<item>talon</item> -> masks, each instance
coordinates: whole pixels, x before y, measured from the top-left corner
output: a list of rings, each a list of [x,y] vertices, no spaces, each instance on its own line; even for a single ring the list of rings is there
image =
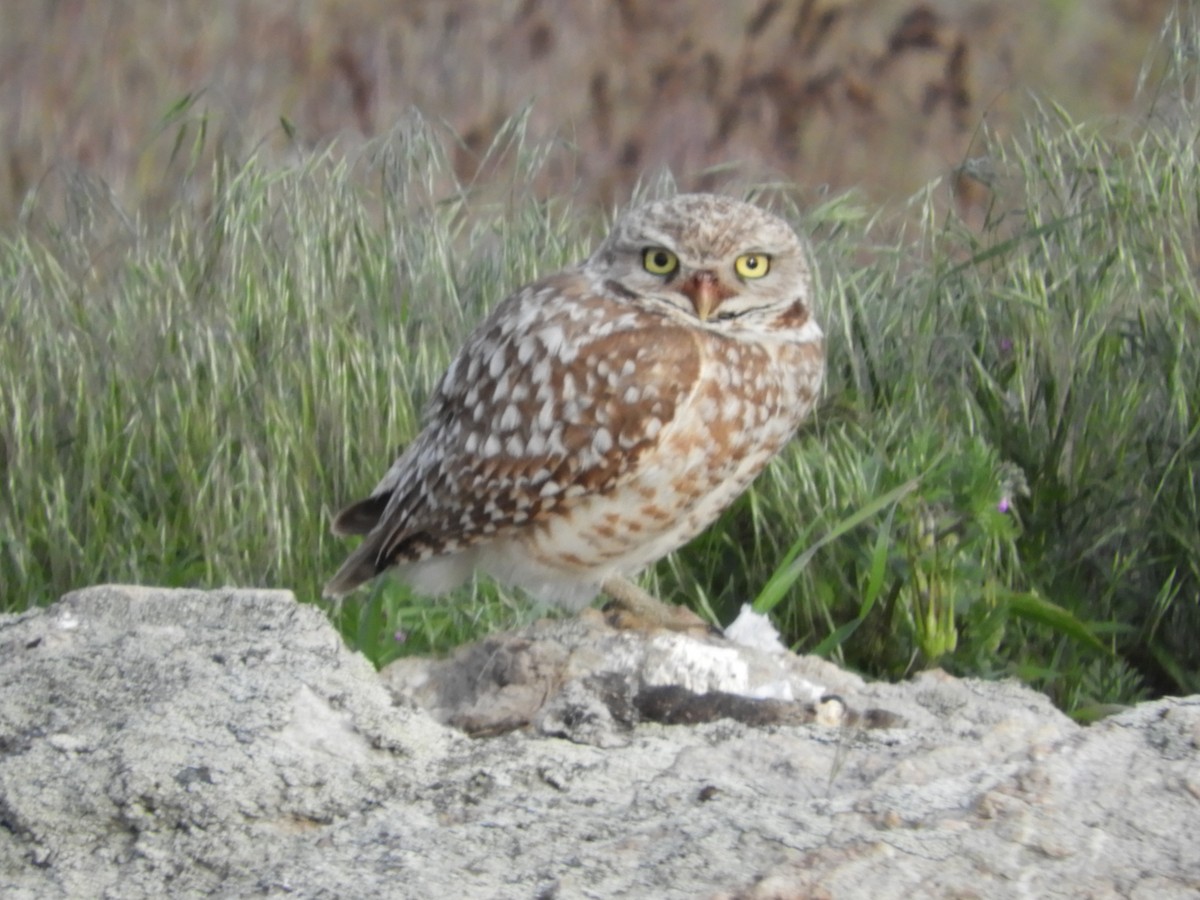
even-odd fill
[[[720,629],[703,619],[687,607],[665,603],[627,580],[622,578],[613,578],[604,582],[600,589],[611,598],[600,608],[607,623],[617,630],[650,630],[659,629],[697,635],[721,635]]]

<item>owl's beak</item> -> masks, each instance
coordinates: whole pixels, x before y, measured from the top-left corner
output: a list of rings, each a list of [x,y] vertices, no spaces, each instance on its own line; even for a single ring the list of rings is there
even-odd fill
[[[733,291],[719,281],[715,273],[709,270],[701,270],[688,277],[682,284],[679,289],[691,302],[700,320],[707,321],[721,303],[733,295]]]

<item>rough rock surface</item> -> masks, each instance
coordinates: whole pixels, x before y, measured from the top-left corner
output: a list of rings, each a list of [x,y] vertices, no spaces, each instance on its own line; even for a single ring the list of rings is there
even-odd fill
[[[285,895],[308,897],[1016,897],[1020,896],[1183,897],[1200,893],[1200,697],[1145,704],[1086,729],[1074,725],[1039,696],[1015,684],[957,680],[933,671],[902,685],[867,684],[822,663],[790,660],[755,686],[760,659],[745,658],[745,693],[768,689],[772,701],[804,708],[816,695],[779,696],[788,689],[834,690],[853,710],[886,709],[894,728],[810,723],[757,726],[724,719],[690,726],[650,723],[637,714],[613,717],[615,742],[587,728],[563,740],[535,709],[528,728],[472,739],[417,707],[421,690],[444,701],[453,693],[429,686],[449,674],[466,684],[464,670],[443,662],[379,675],[344,647],[319,611],[297,604],[286,591],[193,592],[103,586],[74,593],[47,610],[0,618],[0,895],[6,898]],[[583,641],[559,650],[559,667],[544,665],[559,694],[579,694],[592,673],[616,679],[635,700],[647,669],[630,676],[587,670]],[[641,665],[653,655],[648,637],[610,639]],[[526,647],[551,640],[561,623],[512,639]],[[493,652],[523,653],[495,637]],[[477,713],[486,690],[466,696]]]

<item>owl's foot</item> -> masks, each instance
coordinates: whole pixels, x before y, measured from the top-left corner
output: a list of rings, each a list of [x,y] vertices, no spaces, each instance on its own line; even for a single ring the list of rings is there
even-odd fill
[[[601,589],[611,600],[602,607],[605,619],[612,627],[623,630],[644,630],[661,629],[697,635],[721,634],[720,630],[702,619],[695,613],[686,607],[665,603],[626,579],[619,577],[612,577],[603,582]]]

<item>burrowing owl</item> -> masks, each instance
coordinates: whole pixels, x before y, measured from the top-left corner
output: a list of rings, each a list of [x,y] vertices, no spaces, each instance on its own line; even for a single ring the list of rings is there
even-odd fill
[[[814,404],[824,373],[824,335],[812,315],[808,266],[802,245],[786,222],[749,204],[720,196],[695,194],[654,202],[628,212],[588,260],[521,288],[502,302],[465,342],[439,383],[425,413],[423,428],[367,498],[341,511],[333,525],[334,533],[367,535],[325,588],[326,597],[339,597],[390,567],[419,593],[438,594],[455,588],[477,570],[575,611],[602,590],[622,599],[637,591],[626,579],[696,536],[732,502],[791,436]]]

